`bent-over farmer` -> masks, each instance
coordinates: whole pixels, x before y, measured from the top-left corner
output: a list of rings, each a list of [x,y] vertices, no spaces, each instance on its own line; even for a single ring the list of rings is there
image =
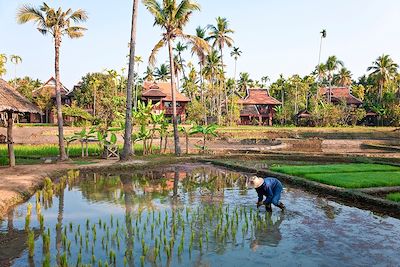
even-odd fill
[[[249,183],[251,187],[255,188],[258,195],[257,208],[261,206],[261,205],[265,205],[266,211],[272,212],[271,203],[283,210],[285,209],[285,205],[280,201],[281,195],[283,188],[281,183],[278,179],[271,177],[266,177],[265,179],[255,176],[254,176],[249,179]],[[263,201],[265,195],[266,199]]]

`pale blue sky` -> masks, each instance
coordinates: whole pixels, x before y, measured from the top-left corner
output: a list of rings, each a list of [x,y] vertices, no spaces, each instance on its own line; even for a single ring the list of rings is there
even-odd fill
[[[318,60],[319,33],[322,28],[327,29],[328,35],[324,42],[322,56],[323,60],[333,54],[343,61],[356,77],[362,75],[373,60],[383,53],[390,54],[396,62],[400,62],[400,1],[394,0],[257,0],[199,0],[203,11],[195,13],[186,29],[191,34],[198,25],[204,26],[214,22],[217,16],[226,17],[235,31],[235,44],[244,52],[238,63],[238,72],[249,72],[254,80],[268,74],[274,81],[281,72],[286,76],[298,73],[304,75],[312,71]],[[61,52],[61,77],[65,85],[69,87],[76,83],[88,72],[100,71],[113,68],[119,70],[125,65],[130,31],[131,0],[116,0],[112,1],[98,0],[47,0],[49,5],[59,7],[84,8],[89,14],[86,36],[78,40],[64,39]],[[15,18],[17,8],[25,3],[39,5],[43,1],[33,0],[0,0],[0,31],[2,38],[0,42],[0,53],[17,54],[23,58],[23,62],[18,68],[18,76],[28,75],[46,81],[53,73],[53,45],[50,37],[42,37],[32,25],[17,25]],[[160,30],[153,27],[153,19],[140,3],[138,26],[137,54],[143,56],[146,60],[153,46],[160,37]],[[228,75],[233,76],[234,63],[226,50],[225,55]],[[13,66],[8,62],[8,72],[6,79],[12,78],[14,74]],[[165,62],[167,50],[162,50],[157,64]],[[140,73],[145,69],[145,64],[141,65]]]

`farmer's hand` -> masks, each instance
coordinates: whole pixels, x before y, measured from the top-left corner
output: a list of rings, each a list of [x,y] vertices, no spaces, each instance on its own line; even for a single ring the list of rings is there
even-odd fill
[[[261,202],[257,202],[257,208],[258,208],[263,205],[263,204],[262,200]]]

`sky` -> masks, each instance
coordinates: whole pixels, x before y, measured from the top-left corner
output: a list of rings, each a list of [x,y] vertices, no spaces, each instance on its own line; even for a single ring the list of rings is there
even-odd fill
[[[286,77],[297,73],[301,75],[309,74],[317,64],[320,41],[320,30],[327,29],[327,38],[323,40],[321,61],[325,61],[329,55],[336,55],[353,74],[353,79],[361,76],[376,58],[384,53],[391,55],[396,62],[400,62],[400,1],[395,0],[255,0],[198,0],[202,10],[194,13],[185,31],[192,34],[197,26],[213,25],[217,16],[227,17],[234,32],[235,44],[243,53],[238,61],[237,72],[249,72],[251,78],[256,80],[267,75],[274,81],[281,73]],[[100,72],[106,69],[115,69],[119,71],[126,66],[131,22],[132,0],[47,0],[49,6],[75,9],[82,8],[88,12],[89,20],[83,25],[88,29],[83,38],[71,40],[64,37],[61,49],[61,80],[70,89],[88,72]],[[54,74],[54,47],[50,36],[42,36],[31,23],[20,25],[16,23],[16,11],[22,4],[40,5],[43,1],[35,0],[0,0],[0,53],[20,55],[24,61],[17,68],[17,77],[26,75],[45,81]],[[137,33],[137,55],[141,55],[145,61],[138,71],[142,74],[146,67],[149,54],[155,44],[161,37],[161,30],[153,25],[153,18],[140,2]],[[234,61],[230,56],[230,48],[224,50],[224,61],[228,77],[234,77]],[[8,61],[6,79],[12,79],[15,75],[14,65]],[[167,49],[162,49],[158,55],[157,66],[167,60]],[[190,59],[190,54],[186,53],[185,59],[196,64],[196,58]]]

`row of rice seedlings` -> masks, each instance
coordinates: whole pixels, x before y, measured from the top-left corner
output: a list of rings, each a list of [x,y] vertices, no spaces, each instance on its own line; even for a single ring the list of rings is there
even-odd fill
[[[151,211],[145,213],[141,210],[134,216],[128,214],[125,218],[125,226],[121,225],[119,220],[111,215],[109,221],[101,218],[94,222],[87,219],[85,225],[85,233],[82,233],[80,223],[75,226],[71,223],[64,227],[61,240],[64,251],[70,255],[72,243],[68,240],[68,236],[74,237],[75,241],[74,246],[78,247],[80,252],[77,257],[82,258],[83,247],[91,260],[91,264],[96,261],[103,266],[117,264],[117,253],[123,253],[123,259],[124,265],[133,258],[133,254],[139,251],[141,263],[147,259],[152,262],[156,262],[162,259],[163,254],[168,261],[175,255],[181,257],[186,250],[190,256],[196,243],[198,252],[208,248],[210,242],[214,245],[224,245],[230,240],[235,244],[237,237],[237,233],[242,232],[243,241],[250,229],[252,234],[255,229],[264,229],[268,227],[268,220],[262,218],[252,209],[248,210],[244,207],[230,209],[229,207],[210,205],[202,208],[192,209],[188,208],[161,212]],[[94,247],[98,239],[101,240],[101,246],[104,254],[109,256],[105,259],[99,259],[99,253],[94,251]],[[120,241],[125,238],[124,247],[125,251],[121,251]],[[135,249],[135,239],[142,245]],[[61,225],[56,224],[56,231],[61,231]],[[43,233],[43,244],[47,237],[47,233]],[[85,247],[83,242],[85,238]]]

